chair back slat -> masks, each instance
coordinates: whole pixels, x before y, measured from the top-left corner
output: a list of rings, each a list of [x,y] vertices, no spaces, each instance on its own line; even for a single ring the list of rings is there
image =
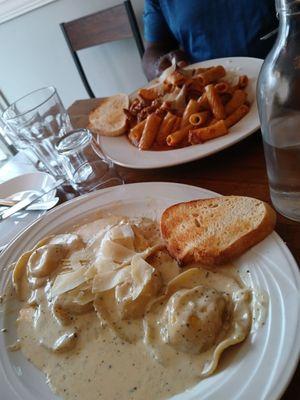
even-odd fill
[[[126,10],[123,4],[121,4],[114,7],[74,20],[70,22],[64,23],[64,28],[69,38],[69,40],[74,51],[76,51],[96,45],[123,39],[130,38],[133,36]]]
[[[83,84],[88,94],[92,98],[96,97],[89,83],[78,55],[77,51],[94,46],[119,40],[130,38],[134,38],[141,59],[144,53],[144,46],[132,5],[130,0],[125,0],[123,3],[105,10],[100,11],[65,23],[60,24],[61,29],[74,61]]]

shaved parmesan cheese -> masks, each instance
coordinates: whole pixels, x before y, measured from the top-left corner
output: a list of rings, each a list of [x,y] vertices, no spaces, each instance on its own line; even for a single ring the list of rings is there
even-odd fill
[[[172,63],[170,67],[166,68],[159,77],[155,80],[156,84],[158,83],[160,84],[164,82],[176,69],[176,60],[174,56],[172,59]],[[152,85],[154,86],[149,86],[152,87],[157,85]]]
[[[63,293],[67,292],[77,287],[86,281],[86,278],[84,273],[86,269],[83,267],[80,268],[75,270],[71,272],[66,273],[57,275],[51,289],[51,298],[58,296]]]
[[[92,288],[92,292],[95,293],[99,293],[112,289],[118,285],[122,283],[131,279],[131,271],[130,267],[125,267],[120,269],[95,275],[93,282]]]
[[[121,264],[113,262],[113,261],[105,259],[106,258],[99,258],[97,259],[96,260],[94,266],[96,273],[100,274],[106,272],[112,271],[121,267]]]
[[[143,290],[144,288],[151,279],[153,273],[154,273],[155,269],[143,259],[139,256],[135,256],[132,260],[131,269],[131,271],[133,283],[132,300],[135,300],[140,294]]]
[[[70,263],[70,267],[74,269],[78,268],[78,266],[86,266],[89,264],[92,257],[92,252],[91,252],[86,248],[85,248],[70,254],[68,259]]]
[[[135,318],[139,318],[143,316],[148,303],[151,298],[156,295],[161,285],[161,281],[154,268],[138,255],[133,258],[130,268],[131,270],[131,280],[127,281],[120,285],[117,285],[115,291],[115,296],[117,308],[121,319]]]
[[[161,243],[158,243],[158,244],[148,248],[142,252],[135,254],[144,259],[145,259],[158,250],[162,249],[165,246]]]
[[[174,102],[181,91],[181,88],[177,87],[171,92],[169,94],[168,92],[164,94],[163,98],[162,96],[162,101],[165,102]]]
[[[171,107],[179,111],[183,112],[186,106],[186,87],[184,84],[183,86],[173,102],[172,103]]]
[[[93,237],[89,242],[89,249],[95,254],[97,254],[97,252],[101,246],[103,239],[107,233],[112,227],[113,226],[107,226],[107,227],[96,234]]]
[[[157,94],[158,96],[164,93],[164,88],[163,83],[176,69],[176,61],[175,56],[172,60],[172,63],[170,67],[166,68],[158,78],[154,79],[150,85],[146,87],[148,88],[146,89],[155,88],[157,89]]]
[[[134,250],[136,242],[136,227],[133,228],[130,224],[122,222],[118,225],[113,227],[106,232],[101,242],[100,248],[96,253],[95,262],[94,264],[99,274],[106,271],[110,271],[131,263],[133,257],[138,254],[143,258],[147,257],[158,248],[158,246],[148,247],[140,253],[138,253]],[[139,240],[139,244],[147,244],[147,240]],[[138,250],[143,250],[146,246],[138,246]],[[143,236],[140,233],[139,236]]]
[[[130,225],[131,224],[125,223],[113,227],[109,232],[110,239],[132,250],[134,250],[134,233]]]
[[[134,247],[137,252],[141,252],[148,248],[149,247],[149,243],[142,233],[140,228],[138,226],[134,225],[132,225],[132,229],[134,233]]]
[[[92,265],[90,266],[89,267],[85,269],[84,275],[86,280],[92,279],[95,275],[97,272],[96,266]]]
[[[130,263],[131,259],[135,255],[135,251],[131,250],[124,246],[107,239],[104,238],[101,244],[100,251],[100,253],[97,258],[102,257],[107,259],[108,260],[114,261],[120,263]]]

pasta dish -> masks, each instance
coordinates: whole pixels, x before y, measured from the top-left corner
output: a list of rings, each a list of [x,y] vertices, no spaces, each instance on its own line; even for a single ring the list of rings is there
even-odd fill
[[[234,81],[230,81],[223,66],[219,65],[213,67],[189,69],[180,69],[173,67],[171,71],[165,71],[161,77],[160,82],[147,88],[140,89],[127,110],[124,110],[127,116],[129,129],[128,136],[129,141],[141,150],[165,150],[203,143],[209,140],[228,134],[230,128],[243,118],[248,112],[250,107],[245,90],[249,81],[246,75],[236,76]]]
[[[215,372],[224,349],[243,341],[250,331],[252,319],[251,291],[244,286],[233,266],[227,265],[216,269],[197,264],[186,265],[183,269],[168,253],[161,238],[158,223],[149,219],[106,216],[76,226],[67,232],[44,238],[30,251],[23,254],[16,263],[13,273],[13,284],[21,305],[18,321],[18,335],[22,352],[31,362],[45,373],[51,389],[64,399],[85,399],[88,392],[88,399],[151,400],[166,399],[190,387]]]

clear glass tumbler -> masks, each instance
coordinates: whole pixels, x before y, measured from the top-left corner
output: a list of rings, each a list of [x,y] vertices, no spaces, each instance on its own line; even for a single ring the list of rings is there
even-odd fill
[[[98,189],[123,184],[124,182],[117,173],[112,162],[111,162],[105,157],[90,131],[86,129],[78,129],[70,132],[64,137],[59,140],[56,145],[57,152],[59,153],[62,162],[72,185],[81,194],[89,192]]]
[[[259,76],[257,91],[257,97],[268,177],[272,202],[278,212],[291,219],[300,221],[300,54],[299,50],[300,40],[300,2],[293,0],[276,0],[276,6],[280,21],[277,40],[273,48],[265,60]]]
[[[28,141],[23,138],[22,138],[12,131],[12,129],[6,124],[3,121],[0,116],[0,131],[2,130],[3,133],[6,139],[7,137],[9,140],[13,145],[13,154],[15,154],[15,152],[19,152],[19,151],[23,153],[35,167],[38,170],[43,172],[47,172],[46,168],[40,160],[33,148]]]
[[[72,128],[69,117],[54,87],[46,87],[32,92],[23,97],[12,104],[5,110],[2,116],[3,120],[11,130],[11,134],[16,136],[17,142],[24,147],[31,147],[38,157],[54,177],[60,178],[65,176],[65,172],[57,155],[55,145],[59,139],[65,135]]]

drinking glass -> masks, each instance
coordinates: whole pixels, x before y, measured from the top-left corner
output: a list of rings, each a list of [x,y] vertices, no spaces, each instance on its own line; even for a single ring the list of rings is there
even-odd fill
[[[16,137],[16,140],[20,147],[30,147],[52,175],[57,178],[61,178],[65,177],[65,172],[55,149],[55,145],[59,139],[72,129],[69,117],[54,87],[46,87],[34,91],[21,98],[9,106],[4,112],[2,116],[3,120],[11,130],[11,135]]]
[[[38,158],[32,147],[33,146],[30,146],[29,142],[22,138],[12,131],[10,127],[6,124],[4,122],[0,116],[0,132],[2,131],[4,137],[9,139],[9,140],[13,146],[12,152],[14,156],[18,151],[23,152],[28,159],[38,170],[43,172],[47,172],[46,168]]]
[[[124,183],[116,171],[112,162],[105,157],[90,131],[86,129],[79,129],[71,131],[57,142],[56,147],[58,153],[72,185],[81,194],[94,190],[107,187],[119,185]]]

